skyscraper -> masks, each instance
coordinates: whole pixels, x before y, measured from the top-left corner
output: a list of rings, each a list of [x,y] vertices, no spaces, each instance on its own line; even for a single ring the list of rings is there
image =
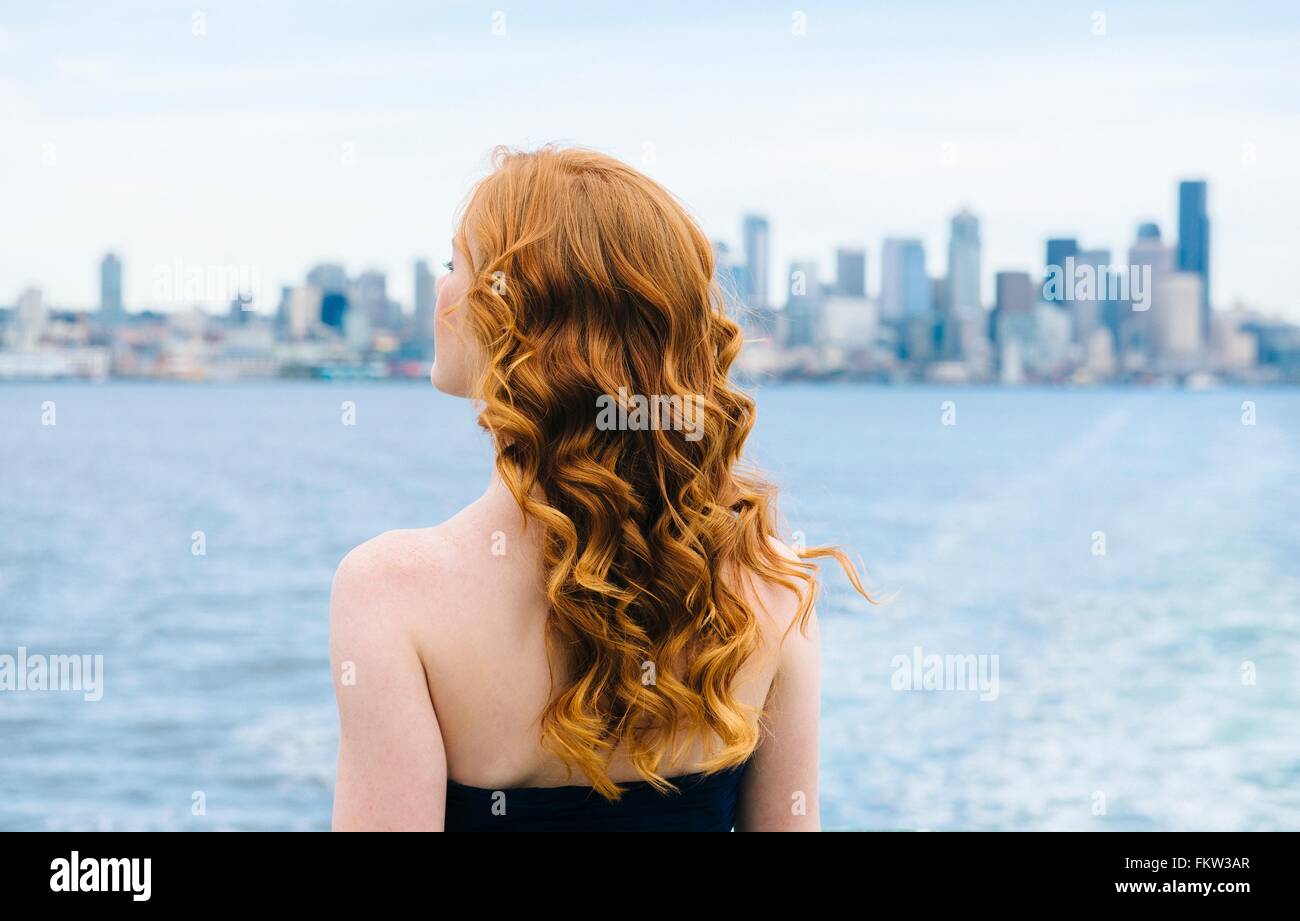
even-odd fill
[[[1031,314],[1038,296],[1029,272],[1011,271],[997,272],[995,277],[996,289],[996,308],[1000,314]]]
[[[882,243],[880,313],[882,319],[894,321],[924,317],[930,312],[930,282],[926,273],[924,245],[920,240],[910,239],[888,238]]]
[[[294,291],[293,286],[283,285],[281,289],[281,294],[275,317],[275,328],[278,335],[287,335],[290,329],[292,321],[292,306]]]
[[[290,339],[297,340],[305,338],[320,322],[323,294],[320,288],[310,283],[294,288],[288,292],[286,334]]]
[[[1210,228],[1207,210],[1207,183],[1201,180],[1179,182],[1179,231],[1177,265],[1179,271],[1193,273],[1201,278],[1201,292],[1200,325],[1202,340],[1207,340],[1210,330]]]
[[[105,320],[120,320],[124,314],[122,292],[122,262],[116,254],[110,252],[105,254],[100,265],[100,313]]]
[[[964,209],[952,218],[948,255],[947,295],[948,300],[944,314],[941,318],[940,345],[942,355],[947,358],[957,358],[969,356],[978,342],[985,337],[985,328],[981,286],[981,244],[978,218],[968,210]]]
[[[948,292],[950,312],[961,319],[975,317],[982,309],[981,284],[981,248],[979,219],[968,210],[963,210],[952,218],[948,257]]]
[[[809,261],[792,262],[789,275],[788,298],[785,311],[784,338],[786,346],[793,347],[814,345],[817,339],[820,309],[822,305],[823,293],[817,277],[817,263]]]
[[[844,297],[866,297],[866,250],[841,248],[836,251],[836,271],[835,294]]]
[[[1050,276],[1055,268],[1064,273],[1068,258],[1076,256],[1080,250],[1076,238],[1055,238],[1046,240],[1046,250],[1045,273]],[[1043,299],[1051,301],[1064,301],[1064,294],[1053,291],[1050,296],[1045,293]]]
[[[1123,312],[1119,330],[1121,349],[1124,353],[1149,354],[1155,349],[1154,328],[1152,319],[1154,291],[1164,276],[1175,270],[1175,253],[1163,243],[1158,225],[1148,221],[1139,226],[1135,241],[1128,251],[1128,263],[1129,308]]]
[[[319,315],[320,322],[325,326],[330,327],[341,332],[344,327],[345,319],[348,312],[349,304],[346,294],[338,291],[331,291],[322,293]]]
[[[350,301],[365,315],[370,329],[383,330],[397,329],[400,319],[397,305],[388,298],[386,288],[386,275],[381,271],[373,269],[364,272],[356,278],[352,286]]]
[[[769,292],[768,281],[770,250],[770,231],[767,219],[757,215],[746,215],[743,221],[743,244],[746,274],[746,289],[743,293],[750,307],[761,308],[769,306]]]
[[[718,240],[713,241],[714,274],[715,280],[721,289],[724,300],[729,310],[744,316],[744,309],[737,309],[737,302],[743,305],[746,296],[747,280],[747,267],[738,261],[725,242]]]
[[[1176,371],[1188,368],[1199,352],[1203,341],[1200,332],[1200,306],[1202,302],[1202,277],[1194,272],[1171,272],[1165,274],[1156,285],[1153,310],[1154,342],[1157,358],[1165,368]]]
[[[322,293],[346,293],[348,282],[346,271],[342,265],[333,263],[321,263],[313,267],[307,274],[307,283],[318,288]]]
[[[48,310],[43,299],[43,292],[36,288],[28,288],[21,295],[15,305],[11,322],[7,330],[9,345],[19,351],[33,349],[41,339],[47,324]]]
[[[1074,258],[1077,273],[1082,266],[1092,267],[1094,281],[1089,292],[1087,285],[1076,284],[1067,277],[1067,284],[1073,295],[1068,302],[1072,324],[1072,341],[1085,346],[1095,330],[1104,325],[1113,314],[1110,304],[1109,293],[1113,286],[1111,275],[1110,251],[1105,249],[1079,251]]]
[[[352,306],[352,300],[349,295],[347,273],[342,265],[333,263],[321,263],[313,267],[307,274],[307,285],[298,289],[293,308],[297,312],[289,326],[295,338],[299,338],[318,325],[342,331],[346,316]],[[311,316],[304,317],[302,311],[308,311]]]
[[[713,245],[715,280],[719,287],[727,313],[740,324],[747,341],[773,341],[777,328],[777,313],[771,306],[757,308],[748,299],[748,266],[723,241],[714,240]]]
[[[1154,240],[1159,241],[1161,238],[1161,233],[1158,224],[1154,222],[1142,222],[1138,227],[1136,237],[1139,240]]]

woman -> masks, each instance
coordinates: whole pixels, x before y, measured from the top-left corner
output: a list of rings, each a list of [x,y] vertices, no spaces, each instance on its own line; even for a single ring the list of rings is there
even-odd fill
[[[740,327],[724,313],[708,241],[680,204],[650,179],[612,158],[586,150],[545,148],[534,153],[496,152],[494,171],[475,188],[455,235],[450,272],[439,282],[434,386],[474,400],[496,450],[495,472],[484,495],[437,528],[386,533],[354,549],[337,569],[331,605],[331,653],[342,728],[333,824],[336,829],[617,829],[818,830],[819,651],[813,557],[834,556],[863,591],[844,555],[832,548],[792,551],[776,539],[774,489],[738,466],[756,407],[727,377],[741,344]]]

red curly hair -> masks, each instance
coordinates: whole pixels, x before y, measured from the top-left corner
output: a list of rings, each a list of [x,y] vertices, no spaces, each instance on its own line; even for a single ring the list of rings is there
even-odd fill
[[[471,283],[461,305],[483,357],[473,396],[481,401],[480,423],[494,438],[498,474],[517,500],[526,522],[541,526],[553,692],[540,720],[542,743],[610,800],[620,795],[607,770],[614,752],[624,752],[639,775],[661,789],[672,786],[659,771],[681,740],[702,739],[709,756],[702,770],[718,771],[748,759],[759,739],[759,713],[739,703],[733,687],[740,669],[761,643],[758,622],[729,574],[744,573],[782,585],[799,595],[796,625],[805,630],[816,596],[814,557],[837,558],[857,590],[867,596],[853,567],[838,548],[810,548],[791,558],[776,543],[775,487],[741,466],[742,451],[755,419],[755,401],[732,385],[727,372],[742,346],[741,328],[727,313],[714,273],[712,246],[682,205],[657,183],[615,158],[583,149],[547,147],[534,152],[495,151],[493,171],[473,189],[455,239],[470,265]],[[628,393],[678,399],[699,409],[694,437],[666,425],[625,431],[597,425],[598,400]]]

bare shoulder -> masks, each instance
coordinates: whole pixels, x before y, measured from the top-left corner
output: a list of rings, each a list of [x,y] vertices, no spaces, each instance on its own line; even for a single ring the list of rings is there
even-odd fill
[[[435,792],[445,784],[445,751],[419,644],[422,589],[439,576],[437,536],[424,530],[387,532],[356,547],[342,560],[335,574],[330,605],[329,648],[339,719],[339,754],[334,813],[335,829],[442,828],[442,797]]]
[[[362,543],[347,554],[335,572],[332,594],[332,619],[343,617],[382,617],[386,623],[404,624],[424,634],[459,611],[473,610],[481,595],[499,585],[508,567],[492,566],[497,549],[519,547],[508,515],[479,500],[441,524],[432,527],[388,531]]]
[[[788,580],[791,584],[787,585],[776,579],[755,576],[745,579],[747,600],[752,603],[766,634],[782,637],[798,618],[801,606],[801,593],[812,589],[810,585],[795,577]],[[796,564],[802,561],[794,550],[776,537],[768,537],[769,544],[783,560]]]
[[[426,590],[446,576],[452,568],[448,564],[453,562],[453,547],[439,527],[388,531],[368,540],[351,550],[340,563],[334,576],[334,593],[347,595],[358,593],[392,601],[413,590]]]
[[[437,600],[457,595],[457,573],[455,545],[443,531],[444,525],[429,528],[388,531],[362,543],[349,552],[337,567],[332,584],[330,610],[331,632],[336,638],[366,634],[411,640],[425,634],[443,606]]]

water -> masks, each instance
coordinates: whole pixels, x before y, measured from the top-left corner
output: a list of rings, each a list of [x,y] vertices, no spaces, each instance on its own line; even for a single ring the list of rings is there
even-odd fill
[[[839,541],[864,561],[876,590],[898,596],[883,608],[864,605],[831,573],[820,608],[825,642],[822,807],[826,827],[909,829],[1300,829],[1300,391],[1041,391],[774,385],[763,388],[753,455],[783,486],[783,513],[810,543]],[[0,652],[103,653],[106,694],[94,704],[71,692],[0,693],[0,829],[322,829],[329,825],[337,728],[327,662],[327,601],[332,570],[349,548],[382,530],[435,524],[481,492],[490,454],[467,405],[412,384],[153,385],[149,384],[0,386]],[[892,691],[895,658],[923,654],[998,656],[997,699],[964,690]],[[357,426],[340,424],[342,401],[356,401]],[[955,400],[957,425],[941,425],[941,402]],[[1242,425],[1242,401],[1255,401],[1258,424]],[[57,425],[41,426],[42,402],[54,401]],[[194,531],[205,532],[207,556],[191,554]],[[205,798],[206,816],[191,815],[196,792]]]

